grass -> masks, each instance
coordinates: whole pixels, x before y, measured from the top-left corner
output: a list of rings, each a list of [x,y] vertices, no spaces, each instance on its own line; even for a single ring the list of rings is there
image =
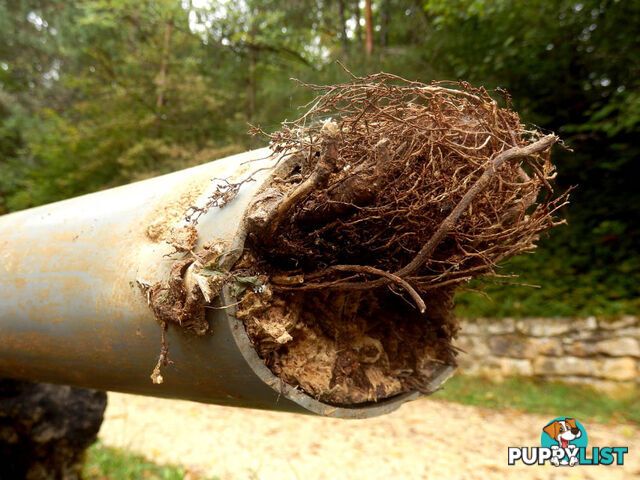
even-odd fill
[[[584,386],[570,385],[557,382],[545,382],[523,377],[509,377],[500,383],[483,377],[456,375],[447,382],[442,390],[434,394],[433,398],[464,404],[495,409],[513,408],[531,413],[547,414],[549,417],[570,416],[583,420],[590,420],[602,423],[633,423],[640,426],[640,397],[638,389],[619,396],[613,397]]]
[[[126,451],[105,446],[98,441],[88,450],[84,470],[84,480],[183,480],[188,473],[182,468],[177,466],[160,466],[150,462],[143,457]],[[199,478],[190,474],[189,478]]]

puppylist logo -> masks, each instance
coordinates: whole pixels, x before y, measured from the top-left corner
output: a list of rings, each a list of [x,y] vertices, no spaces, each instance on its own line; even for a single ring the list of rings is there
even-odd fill
[[[590,452],[587,451],[588,438],[586,430],[580,422],[570,417],[557,417],[542,428],[541,447],[508,447],[508,463],[511,467],[519,461],[526,465],[543,465],[548,462],[556,467],[582,465],[624,465],[624,457],[628,452],[628,447],[592,447]]]

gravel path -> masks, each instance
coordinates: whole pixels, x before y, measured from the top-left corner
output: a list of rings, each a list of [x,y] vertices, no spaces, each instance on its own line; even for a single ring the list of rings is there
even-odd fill
[[[640,478],[640,429],[626,425],[606,426],[583,421],[591,446],[629,446],[624,466],[545,467],[507,466],[507,446],[539,446],[541,428],[552,418],[513,411],[502,412],[426,399],[407,404],[390,415],[367,420],[351,421],[205,405],[191,402],[159,399],[114,393],[110,393],[108,406],[100,437],[104,444],[129,449],[159,463],[181,464],[196,478],[200,475],[217,476],[221,479],[368,479],[494,479],[519,478],[542,479],[607,479]]]

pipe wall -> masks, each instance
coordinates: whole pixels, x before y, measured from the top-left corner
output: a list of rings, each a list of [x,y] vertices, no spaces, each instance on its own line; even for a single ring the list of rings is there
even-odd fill
[[[151,312],[137,282],[152,284],[167,277],[172,260],[167,256],[173,248],[157,238],[159,233],[184,222],[184,211],[193,204],[203,205],[221,177],[237,182],[256,169],[271,164],[269,149],[261,149],[159,177],[0,217],[0,376],[155,396],[185,399],[217,404],[320,414],[346,418],[361,418],[389,412],[418,394],[408,394],[364,407],[340,408],[324,404],[283,383],[268,370],[252,348],[241,323],[233,315],[232,309],[208,311],[209,333],[199,337],[170,327],[167,334],[172,365],[162,369],[164,383],[155,386],[149,378],[160,352],[161,330]],[[256,174],[256,181],[244,184],[237,197],[222,209],[212,209],[198,221],[199,245],[212,240],[230,247],[237,238],[242,217],[249,202],[268,176],[267,171]]]

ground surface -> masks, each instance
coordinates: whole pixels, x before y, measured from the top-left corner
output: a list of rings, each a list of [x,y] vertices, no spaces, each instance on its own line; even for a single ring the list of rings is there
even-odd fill
[[[587,431],[590,446],[629,446],[624,466],[586,466],[570,468],[507,466],[507,446],[539,446],[541,428],[553,418],[514,411],[497,411],[434,400],[421,400],[405,405],[391,415],[362,421],[350,421],[204,405],[185,401],[165,400],[111,393],[100,437],[105,445],[125,448],[157,462],[183,465],[195,475],[217,476],[222,479],[404,479],[439,478],[454,479],[559,478],[619,479],[640,477],[640,428],[628,425],[603,425],[582,421]]]

